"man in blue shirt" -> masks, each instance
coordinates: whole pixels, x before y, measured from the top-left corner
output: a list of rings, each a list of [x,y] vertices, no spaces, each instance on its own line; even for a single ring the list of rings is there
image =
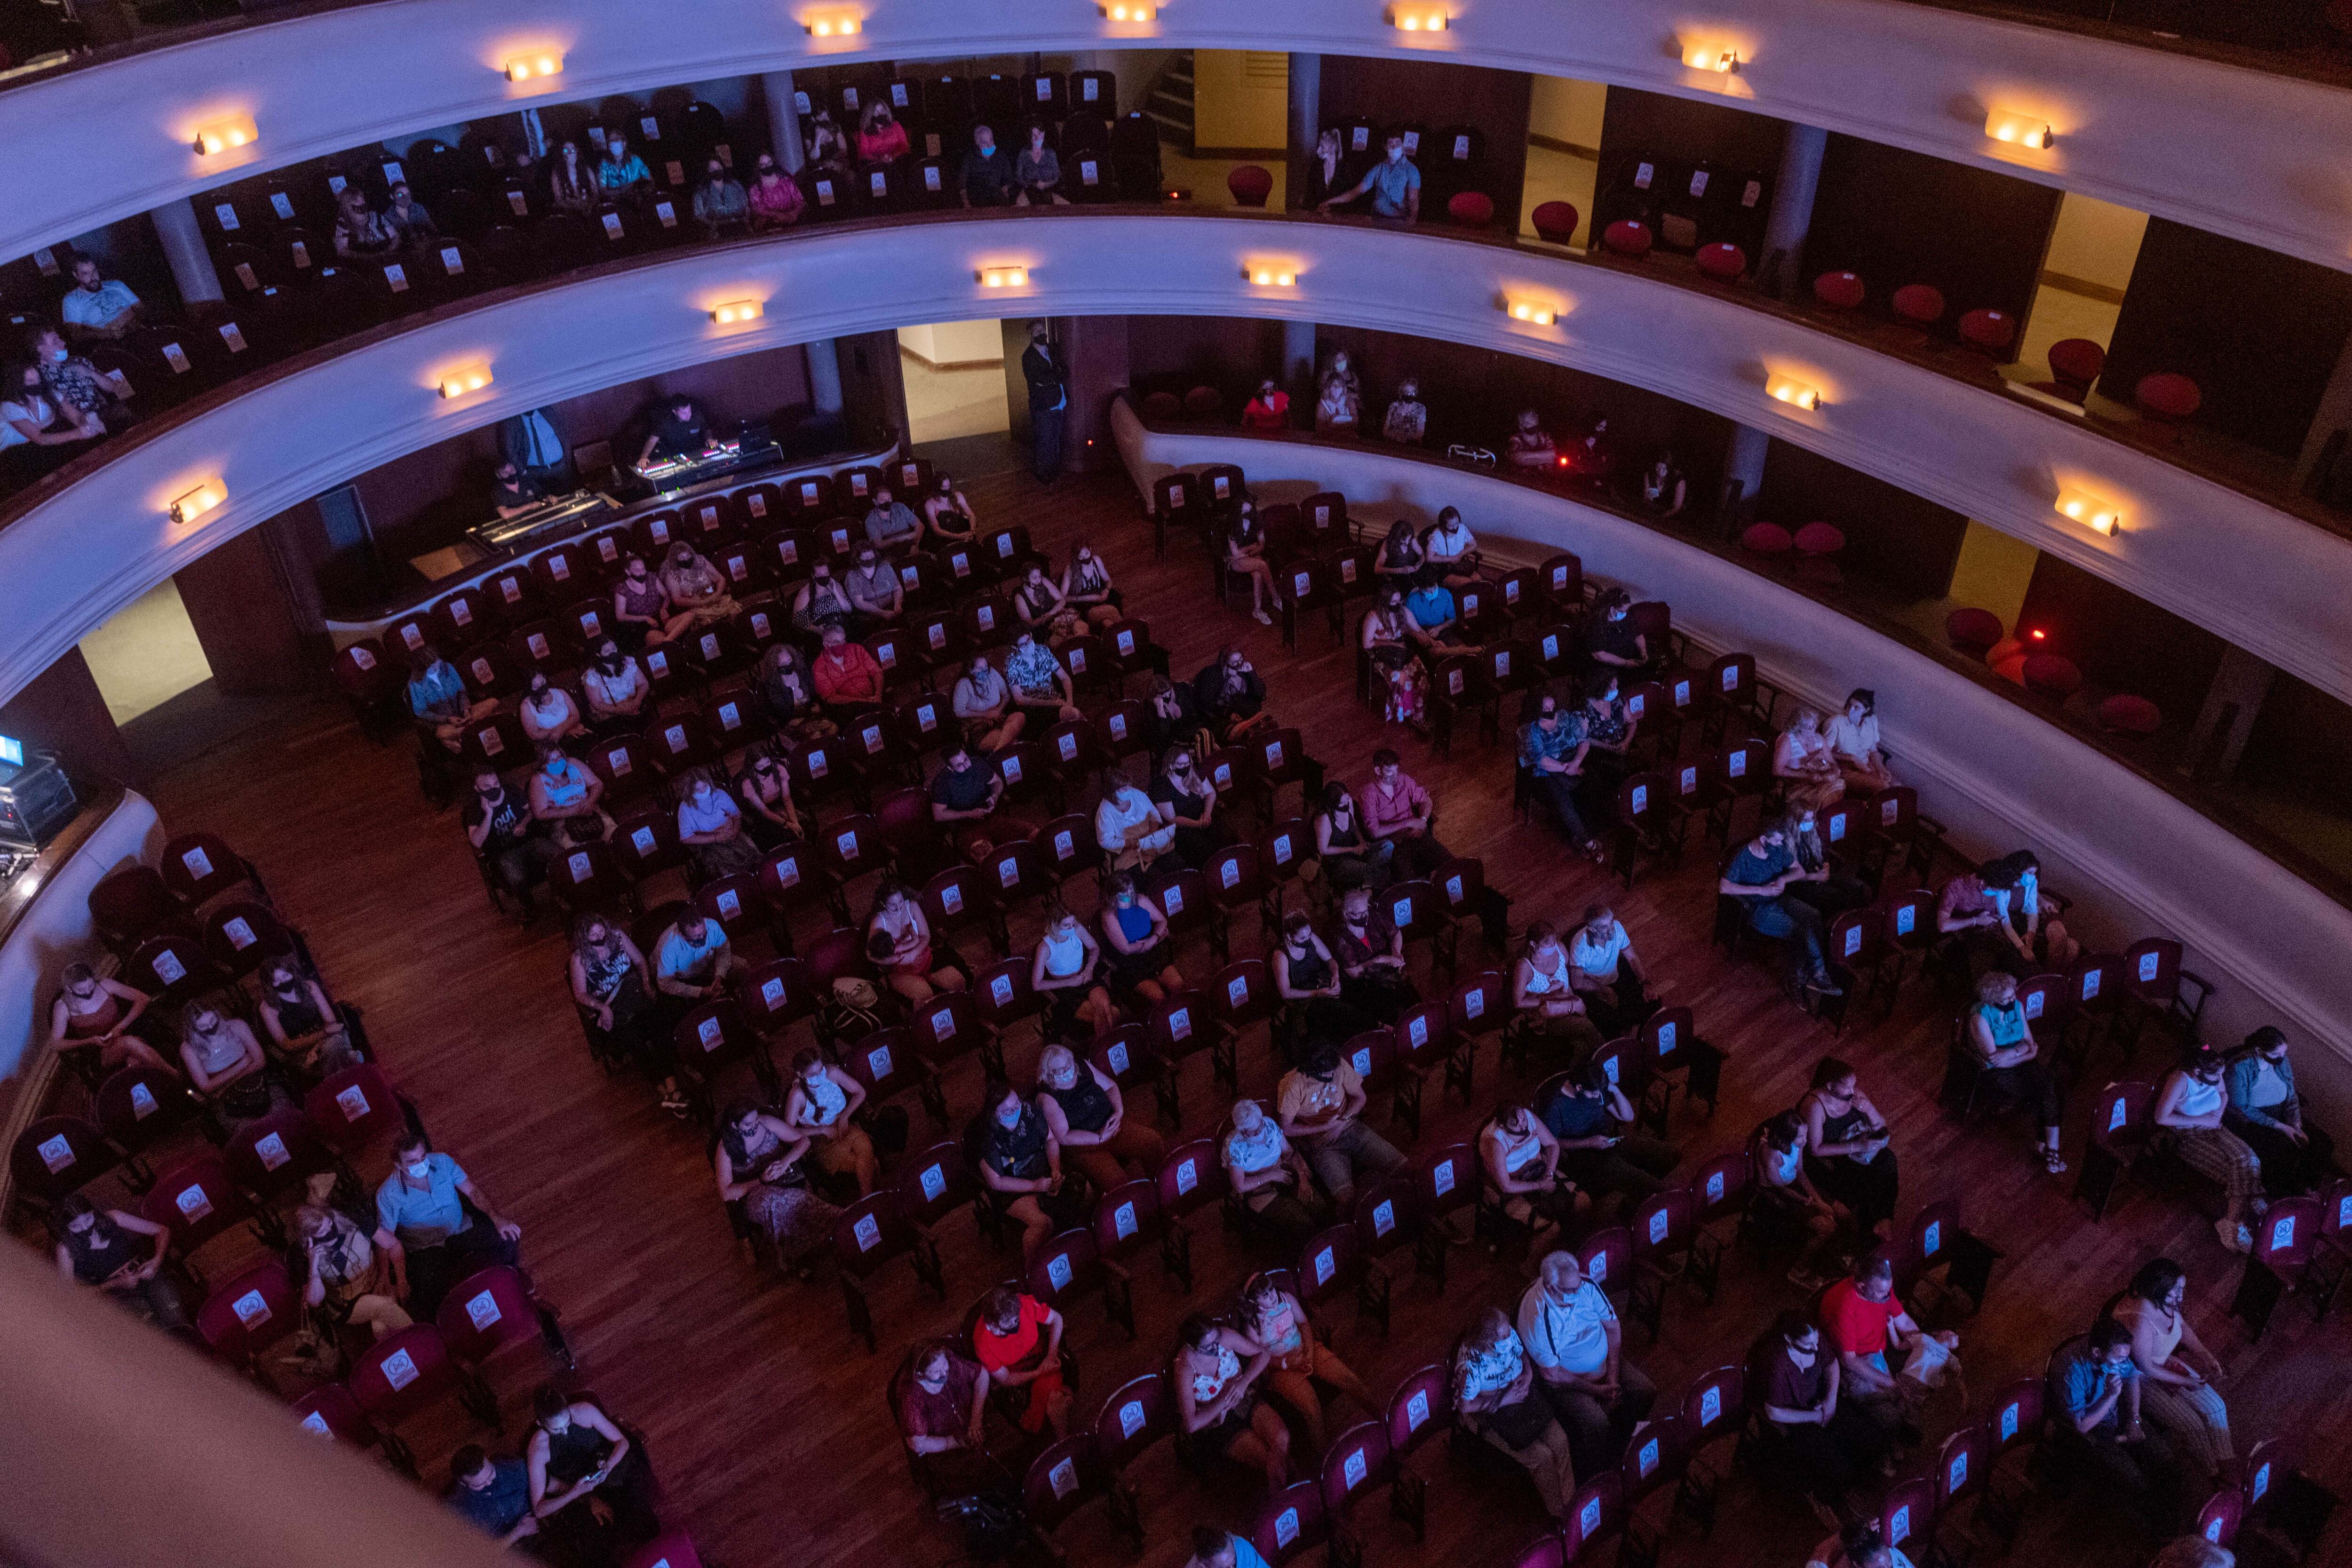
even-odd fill
[[[1458,624],[1455,598],[1434,568],[1423,568],[1423,574],[1405,598],[1405,610],[1413,622],[1434,641],[1446,645],[1451,651],[1468,646]]]
[[[2094,1327],[2086,1342],[2069,1352],[2057,1368],[2065,1416],[2083,1443],[2082,1450],[2105,1479],[2145,1510],[2158,1535],[2168,1535],[2179,1528],[2188,1480],[2165,1436],[2141,1424],[2139,1369],[2131,1358],[2131,1332],[2115,1319],[2104,1319]]]
[[[1718,883],[1719,895],[1741,900],[1750,927],[1770,939],[1793,942],[1791,987],[1801,984],[1826,996],[1843,994],[1829,976],[1824,959],[1824,918],[1814,906],[1784,895],[1791,884],[1804,879],[1786,822],[1770,822],[1728,862]]]
[[[372,1240],[389,1258],[396,1294],[418,1319],[430,1321],[448,1289],[473,1270],[495,1263],[511,1265],[517,1260],[520,1226],[498,1215],[485,1194],[449,1155],[433,1152],[424,1136],[408,1132],[393,1146],[394,1171],[377,1191],[378,1226]],[[477,1209],[488,1223],[476,1223]]]
[[[1334,207],[1349,204],[1369,193],[1371,196],[1370,209],[1374,218],[1410,224],[1418,220],[1422,180],[1417,167],[1406,158],[1402,135],[1392,133],[1386,138],[1383,161],[1374,165],[1352,189],[1319,203],[1318,211],[1328,215]]]
[[[451,1461],[451,1483],[443,1498],[450,1507],[505,1546],[538,1533],[538,1522],[530,1509],[527,1467],[520,1458],[494,1462],[479,1445],[468,1444],[457,1449]]]
[[[690,910],[663,932],[656,944],[656,974],[657,988],[667,996],[679,999],[677,1010],[680,1016],[697,1004],[719,993],[735,963],[727,936],[719,922]]]
[[[1212,1526],[1196,1526],[1193,1531],[1193,1551],[1184,1568],[1268,1568],[1264,1557],[1247,1539],[1236,1533]]]
[[[1537,716],[1519,731],[1518,761],[1534,795],[1551,805],[1564,838],[1597,861],[1601,858],[1601,847],[1580,814],[1577,797],[1588,742],[1582,712],[1563,712],[1555,695],[1547,691],[1539,697]]]

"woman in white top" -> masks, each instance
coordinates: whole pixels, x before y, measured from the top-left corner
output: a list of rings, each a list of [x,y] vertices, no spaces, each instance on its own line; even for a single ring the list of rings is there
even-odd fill
[[[1784,781],[1788,801],[1792,808],[1804,811],[1823,811],[1843,798],[1847,784],[1822,730],[1821,714],[1809,707],[1800,707],[1775,745],[1772,764],[1775,776]]]
[[[869,1134],[853,1120],[866,1100],[866,1089],[854,1077],[827,1062],[817,1047],[803,1047],[793,1060],[793,1079],[785,1100],[783,1120],[795,1137],[809,1139],[814,1163],[826,1173],[854,1174],[861,1198],[873,1193],[878,1175],[878,1160]]]
[[[879,950],[878,936],[889,943],[887,952],[877,958],[890,986],[908,1001],[920,1006],[940,990],[965,990],[967,979],[949,952],[945,960],[935,958],[933,937],[919,900],[902,885],[886,880],[877,890],[876,905],[866,926],[869,955]]]
[[[519,706],[519,715],[526,735],[534,742],[560,741],[584,732],[585,727],[578,705],[565,689],[553,684],[544,671],[535,671],[530,678],[527,690]]]
[[[193,1088],[236,1127],[269,1112],[273,1098],[265,1074],[266,1058],[255,1034],[242,1019],[229,1016],[215,998],[192,1003],[185,1012],[181,1058]]]
[[[1112,869],[1140,871],[1174,845],[1175,826],[1161,820],[1150,797],[1117,768],[1106,768],[1101,778],[1102,797],[1097,812],[1095,826],[1098,843]]]
[[[1480,1131],[1479,1152],[1487,1185],[1503,1197],[1504,1212],[1514,1221],[1530,1226],[1538,1239],[1573,1213],[1577,1189],[1574,1183],[1559,1177],[1559,1145],[1548,1128],[1522,1104],[1506,1103]]]
[[[54,448],[70,447],[105,434],[104,426],[94,412],[82,414],[78,421],[59,426],[60,407],[46,392],[37,367],[26,362],[0,374],[0,451],[9,452],[8,463],[27,477],[49,471],[73,454]]]
[[[1320,379],[1315,426],[1318,435],[1337,434],[1355,437],[1359,433],[1360,401],[1360,381],[1344,350],[1335,352]]]
[[[976,752],[992,755],[1017,741],[1025,726],[1027,715],[1013,706],[1010,684],[993,668],[983,653],[972,657],[966,672],[956,680],[951,695],[952,712],[964,722],[966,742]]]
[[[1791,1110],[1772,1117],[1759,1128],[1749,1149],[1759,1202],[1778,1207],[1809,1230],[1811,1240],[1787,1275],[1790,1282],[1808,1293],[1822,1289],[1837,1276],[1834,1255],[1844,1212],[1826,1199],[1813,1184],[1804,1166],[1810,1130],[1805,1117]]]
[[[1261,1399],[1254,1386],[1271,1363],[1271,1357],[1235,1329],[1227,1328],[1197,1312],[1183,1322],[1169,1373],[1177,1398],[1179,1428],[1191,1436],[1198,1451],[1264,1468],[1270,1494],[1280,1492],[1287,1483],[1288,1430],[1278,1412]]]
[[[1570,1062],[1579,1062],[1603,1043],[1601,1033],[1586,1013],[1571,982],[1570,957],[1556,928],[1549,921],[1535,921],[1528,926],[1523,949],[1514,970],[1513,1001],[1516,1011],[1511,1026],[1562,1042]]]
[[[1454,1407],[1468,1429],[1528,1468],[1548,1512],[1559,1519],[1566,1518],[1576,1491],[1571,1453],[1566,1434],[1545,1399],[1534,1395],[1532,1369],[1515,1328],[1501,1310],[1488,1307],[1465,1336],[1456,1353],[1454,1373]]]
[[[1880,726],[1874,713],[1874,692],[1868,688],[1852,690],[1842,711],[1828,721],[1823,730],[1831,751],[1849,786],[1862,793],[1874,794],[1894,786],[1896,782],[1881,750]]]
[[[2156,1100],[2153,1119],[2184,1163],[2223,1186],[2228,1196],[2225,1213],[2214,1225],[2224,1247],[2238,1252],[2250,1251],[2252,1237],[2248,1221],[2255,1215],[2254,1203],[2262,1194],[2261,1163],[2252,1149],[2223,1125],[2227,1106],[2222,1058],[2209,1046],[2200,1044],[2188,1053],[2180,1066],[2168,1077]]]
[[[600,642],[582,679],[583,693],[592,717],[602,725],[636,719],[648,694],[648,682],[636,658],[623,652],[617,642],[608,637]]]
[[[1301,1247],[1322,1225],[1321,1200],[1311,1182],[1310,1171],[1302,1154],[1291,1148],[1277,1124],[1255,1100],[1241,1100],[1234,1105],[1230,1131],[1221,1145],[1220,1156],[1233,1194],[1290,1247]]]
[[[1083,1024],[1088,1037],[1109,1030],[1115,1016],[1109,992],[1099,977],[1101,956],[1100,946],[1066,906],[1056,899],[1046,907],[1046,926],[1033,957],[1032,987],[1049,1001],[1048,1037],[1068,1037]]]
[[[1458,509],[1449,505],[1440,511],[1437,522],[1422,537],[1427,563],[1441,570],[1443,583],[1451,589],[1477,584],[1478,549],[1475,535],[1465,523]]]
[[[676,541],[659,575],[674,613],[663,630],[671,640],[689,632],[732,618],[738,607],[728,588],[727,581],[710,563],[684,540]]]

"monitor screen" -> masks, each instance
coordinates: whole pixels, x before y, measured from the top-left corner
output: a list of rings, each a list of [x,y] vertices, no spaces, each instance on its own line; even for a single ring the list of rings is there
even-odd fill
[[[25,759],[25,751],[22,742],[15,738],[0,735],[0,763],[11,766],[22,766]]]

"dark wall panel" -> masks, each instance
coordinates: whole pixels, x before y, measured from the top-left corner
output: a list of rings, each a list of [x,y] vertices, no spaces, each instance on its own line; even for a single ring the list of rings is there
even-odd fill
[[[1948,591],[1968,521],[1966,517],[1795,446],[1775,440],[1769,448],[1757,513],[1759,519],[1779,523],[1792,532],[1811,521],[1829,521],[1844,532],[1848,543],[1839,561],[1842,570],[1912,600],[1942,597]]]
[[[1663,246],[1685,250],[1721,239],[1739,244],[1758,261],[1787,126],[1780,120],[1715,103],[1612,86],[1604,108],[1593,231],[1624,217],[1650,223]],[[1703,170],[1710,175],[1704,192],[1692,197],[1692,174]],[[1676,215],[1692,217],[1695,234],[1667,221]]]
[[[1128,320],[1128,357],[1131,385],[1139,395],[1164,390],[1180,396],[1195,385],[1215,386],[1224,396],[1226,410],[1234,417],[1264,377],[1282,377],[1285,323],[1278,320],[1246,318],[1129,316]]]
[[[2219,668],[2226,647],[2221,638],[2045,552],[2036,565],[2018,622],[2020,628],[2046,632],[2046,647],[2075,661],[2092,680],[2115,689],[2139,694],[2159,704],[2169,719],[2194,720]]]
[[[306,639],[299,608],[291,599],[268,528],[258,528],[239,533],[174,574],[174,583],[219,690],[238,693],[302,689],[316,682],[321,660],[308,656],[324,651],[324,639]]]
[[[1477,131],[1482,145],[1479,167],[1466,184],[1452,182],[1439,147],[1426,145],[1416,161],[1424,177],[1423,221],[1442,220],[1444,199],[1459,188],[1477,189],[1494,201],[1498,221],[1515,226],[1522,200],[1532,82],[1527,74],[1416,58],[1412,60],[1323,56],[1319,101],[1323,124],[1329,127],[1360,117],[1385,127],[1409,116],[1431,135],[1457,125]],[[1364,210],[1360,201],[1349,210]]]
[[[80,650],[73,647],[0,708],[0,733],[23,742],[27,749],[58,752],[68,776],[83,780],[103,778],[139,788],[143,782]]]

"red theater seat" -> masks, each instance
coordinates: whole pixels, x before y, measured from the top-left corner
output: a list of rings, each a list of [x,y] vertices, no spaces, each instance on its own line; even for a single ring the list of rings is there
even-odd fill
[[[1491,225],[1494,219],[1495,210],[1492,199],[1480,192],[1461,192],[1453,196],[1447,204],[1447,211],[1452,221],[1463,226],[1482,227]]]
[[[1813,280],[1812,288],[1815,298],[1822,305],[1832,310],[1848,310],[1858,308],[1864,301],[1865,295],[1864,285],[1859,275],[1851,271],[1834,271],[1822,273]]]
[[[2105,367],[2105,351],[2096,342],[2087,339],[2071,338],[2054,342],[2049,350],[2049,361],[2053,377],[2064,393],[2078,402],[2086,396]]]
[[[1812,521],[1805,524],[1796,531],[1793,540],[1794,547],[1801,555],[1814,557],[1832,555],[1843,550],[1846,542],[1843,531],[1826,521]]]
[[[1539,238],[1552,243],[1566,244],[1571,242],[1581,216],[1576,207],[1567,202],[1549,201],[1539,205],[1531,215],[1531,222]]]
[[[1610,252],[1635,258],[1645,258],[1651,249],[1654,242],[1650,227],[1637,220],[1626,219],[1613,223],[1608,226],[1603,235],[1603,245]]]
[[[1746,273],[1747,258],[1738,246],[1727,242],[1720,242],[1701,247],[1696,254],[1696,262],[1699,272],[1710,278],[1723,281],[1737,281]]]

